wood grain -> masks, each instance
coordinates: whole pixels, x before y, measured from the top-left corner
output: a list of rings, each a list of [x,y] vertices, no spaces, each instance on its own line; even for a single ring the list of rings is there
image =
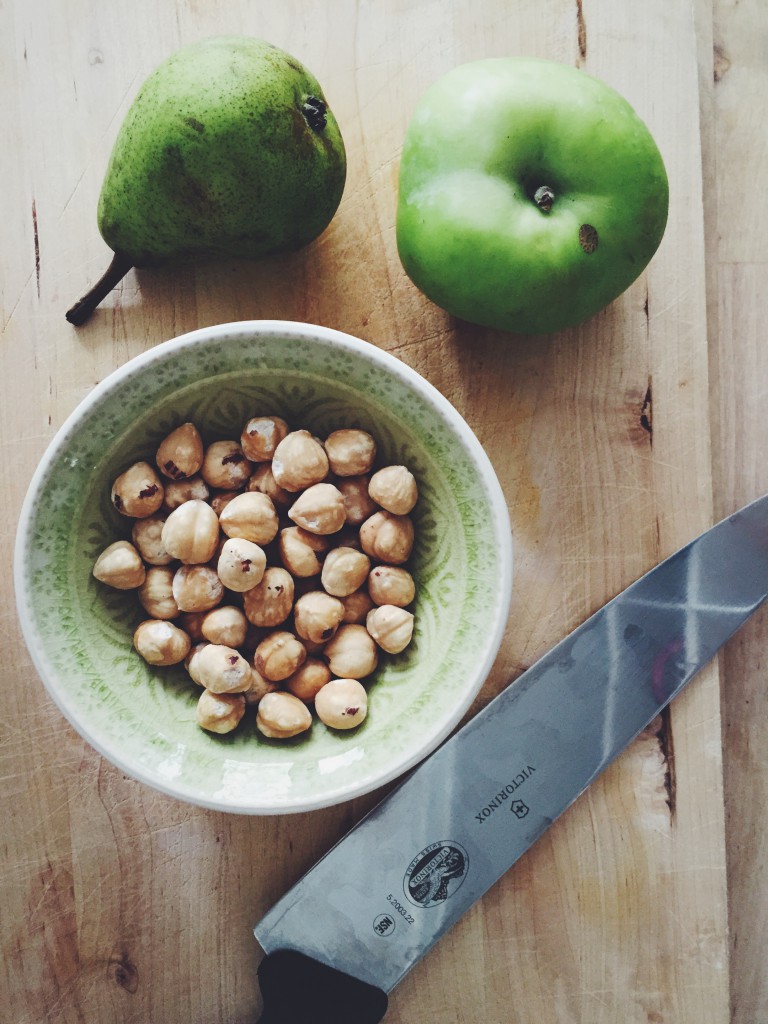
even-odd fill
[[[765,364],[760,344],[764,209],[744,196],[762,172],[759,116],[741,117],[753,81],[766,87],[758,1],[696,5],[620,0],[359,1],[178,0],[174,3],[11,0],[0,8],[0,62],[4,244],[0,250],[2,349],[0,553],[9,566],[20,503],[36,462],[70,410],[111,370],[166,338],[202,325],[254,317],[280,317],[336,326],[389,350],[430,379],[466,417],[489,452],[509,502],[517,551],[513,613],[496,665],[472,712],[611,596],[722,514],[766,488],[758,435]],[[765,731],[759,654],[766,646],[761,617],[583,797],[394,992],[388,1017],[394,1024],[691,1024],[724,1024],[729,1018],[725,835],[720,726],[721,675],[725,680],[733,1020],[746,1024],[768,1017],[762,950],[768,925],[764,892]],[[252,1022],[260,1012],[255,973],[260,954],[250,930],[262,912],[375,801],[375,794],[326,811],[274,819],[227,816],[177,803],[126,778],[81,741],[47,698],[19,636],[10,587],[3,592],[0,743],[2,882],[0,889],[0,1006],[13,1024]],[[666,237],[650,268],[618,301],[588,324],[549,338],[511,338],[456,321],[434,307],[406,280],[393,237],[397,166],[405,127],[422,89],[458,62],[489,55],[539,55],[582,67],[620,89],[651,127],[668,166],[673,198]],[[343,204],[327,233],[301,253],[268,261],[131,273],[83,329],[68,327],[63,312],[103,270],[110,256],[94,225],[98,189],[115,133],[144,76],[178,45],[222,31],[262,35],[303,59],[321,81],[341,125],[350,160]],[[706,81],[711,42],[716,43],[718,82]]]
[[[729,0],[717,0],[712,17],[707,132],[704,137],[704,169],[712,185],[706,196],[707,256],[710,269],[711,352],[716,496],[723,514],[768,490],[768,473],[764,457],[765,432],[764,399],[768,368],[763,337],[768,305],[763,284],[768,254],[764,196],[768,182],[764,136],[757,128],[757,111],[768,101],[768,71],[764,60],[768,45],[768,23],[760,0],[739,4]],[[768,1019],[768,973],[765,968],[765,951],[768,940],[768,843],[763,816],[768,798],[768,723],[764,663],[768,640],[768,617],[763,613],[755,617],[725,650],[722,659],[724,677],[723,706],[731,974],[732,982],[731,1019],[734,1024],[747,1024]]]

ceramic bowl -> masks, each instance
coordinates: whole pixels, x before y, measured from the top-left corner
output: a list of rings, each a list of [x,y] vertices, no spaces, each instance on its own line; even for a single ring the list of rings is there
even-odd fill
[[[299,812],[331,805],[370,791],[399,776],[433,750],[458,723],[485,680],[499,648],[508,613],[512,580],[510,524],[501,488],[485,452],[464,420],[437,390],[404,363],[369,343],[330,329],[283,321],[252,321],[208,327],[168,341],[129,361],[95,387],[57,433],[32,479],[21,514],[14,561],[17,604],[23,632],[39,675],[66,718],[102,755],[132,777],[176,798],[221,811],[257,814]],[[369,714],[357,730],[332,732],[316,720],[308,734],[288,741],[267,740],[256,730],[251,710],[235,732],[222,737],[199,730],[194,715],[200,691],[182,667],[151,668],[132,650],[132,633],[145,616],[134,593],[111,589],[93,579],[92,566],[99,552],[115,539],[130,538],[130,522],[110,505],[111,482],[128,464],[152,454],[162,438],[176,426],[192,419],[207,441],[236,436],[248,418],[261,413],[282,415],[292,426],[307,426],[320,437],[342,426],[361,426],[377,437],[381,464],[400,463],[410,466],[420,485],[420,500],[414,512],[417,541],[411,567],[417,583],[414,640],[402,654],[383,658],[375,675],[368,680]]]

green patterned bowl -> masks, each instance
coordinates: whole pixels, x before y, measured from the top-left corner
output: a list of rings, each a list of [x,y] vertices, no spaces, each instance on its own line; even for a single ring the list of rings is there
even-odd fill
[[[508,614],[512,579],[510,524],[502,491],[486,454],[460,415],[430,384],[400,361],[369,344],[331,329],[283,321],[254,321],[208,327],[163,343],[127,363],[94,388],[61,428],[36,471],[23,506],[16,545],[15,584],[22,630],[39,674],[66,718],[101,754],[131,776],[180,799],[218,810],[255,814],[296,812],[327,806],[373,790],[415,765],[442,741],[462,717],[487,676],[499,647]],[[418,538],[412,566],[418,589],[414,641],[400,656],[388,656],[369,683],[369,716],[358,730],[334,733],[316,721],[308,735],[284,742],[265,740],[249,717],[229,736],[212,735],[197,728],[194,715],[199,691],[182,668],[151,669],[131,648],[132,632],[143,616],[134,593],[117,591],[97,583],[90,574],[96,556],[110,541],[130,535],[130,522],[116,512],[109,501],[111,481],[129,463],[152,452],[164,435],[186,419],[197,423],[207,441],[233,436],[247,419],[259,412],[276,413],[321,435],[337,427],[359,425],[375,434],[384,459],[409,465],[419,481],[421,497],[414,514]]]

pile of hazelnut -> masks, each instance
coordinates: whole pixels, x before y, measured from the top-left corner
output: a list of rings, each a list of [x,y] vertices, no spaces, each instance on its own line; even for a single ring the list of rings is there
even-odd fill
[[[412,639],[414,616],[407,608],[415,598],[414,579],[404,566],[412,552],[415,531],[409,515],[419,497],[416,481],[406,466],[388,465],[375,470],[376,440],[365,430],[348,428],[332,431],[323,442],[306,429],[291,430],[283,418],[258,415],[247,422],[238,440],[221,440],[205,445],[196,425],[188,421],[171,432],[160,444],[153,461],[138,461],[115,479],[110,497],[116,510],[134,520],[130,540],[112,542],[97,558],[92,574],[103,583],[122,590],[135,589],[147,617],[134,632],[134,648],[150,665],[184,664],[192,680],[202,688],[196,718],[202,729],[222,734],[237,728],[248,705],[257,705],[256,727],[269,738],[288,738],[308,730],[313,722],[311,708],[325,725],[337,730],[358,726],[367,715],[367,692],[362,682],[376,670],[380,652],[401,653]]]

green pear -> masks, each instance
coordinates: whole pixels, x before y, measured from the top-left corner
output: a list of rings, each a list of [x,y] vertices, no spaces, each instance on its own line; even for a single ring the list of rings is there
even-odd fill
[[[144,82],[121,127],[108,164],[98,203],[98,226],[103,238],[115,254],[107,273],[66,315],[71,324],[82,324],[129,269],[173,262],[225,257],[252,258],[299,249],[317,237],[329,224],[340,203],[346,176],[346,156],[340,130],[315,77],[294,57],[263,40],[227,35],[209,39],[182,48],[167,59]]]

